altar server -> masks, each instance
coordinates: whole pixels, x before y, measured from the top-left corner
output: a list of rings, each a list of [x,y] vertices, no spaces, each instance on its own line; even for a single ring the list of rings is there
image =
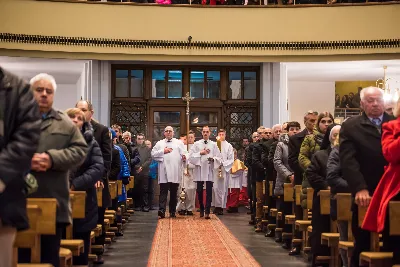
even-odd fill
[[[161,219],[165,218],[166,206],[168,191],[170,191],[170,196],[169,207],[170,217],[176,217],[175,213],[177,204],[177,191],[181,179],[182,165],[182,161],[186,161],[185,150],[183,143],[179,140],[173,137],[175,132],[171,126],[167,126],[164,131],[165,139],[158,141],[152,150],[151,155],[154,160],[158,161],[158,180],[160,185],[159,208],[158,215]]]
[[[217,145],[221,153],[221,158],[217,159],[216,164],[219,164],[219,169],[214,174],[214,204],[215,208],[214,213],[218,215],[223,215],[223,210],[226,206],[230,176],[230,171],[232,167],[234,160],[234,154],[232,145],[225,140],[226,136],[226,132],[224,129],[220,129],[218,135],[217,141]]]
[[[178,203],[177,210],[180,215],[193,215],[193,209],[195,208],[196,188],[196,182],[194,182],[193,171],[195,166],[186,160],[183,164],[182,175],[182,182],[180,188],[183,188],[186,193],[186,199],[183,201],[179,199]],[[187,138],[187,142],[189,143],[189,152],[195,141],[194,131],[190,131]]]
[[[230,213],[234,212],[238,212],[238,208],[240,201],[240,191],[245,180],[247,184],[247,173],[246,171],[247,169],[243,162],[237,157],[237,153],[236,149],[232,149],[234,150],[234,160],[235,158],[233,165],[231,169],[231,173],[229,181],[229,189],[227,203],[227,212]]]
[[[215,142],[209,140],[210,134],[210,130],[208,126],[204,126],[202,130],[203,139],[200,140],[194,143],[193,147],[190,149],[189,158],[189,162],[195,166],[193,172],[194,181],[198,182],[197,183],[197,188],[198,200],[200,204],[200,217],[204,217],[205,213],[205,219],[210,219],[210,210],[212,199],[212,192],[214,177],[214,173],[217,173],[220,165],[221,164],[217,163],[221,161],[221,154]],[[203,186],[205,181],[206,183],[206,205],[204,208],[203,195]]]

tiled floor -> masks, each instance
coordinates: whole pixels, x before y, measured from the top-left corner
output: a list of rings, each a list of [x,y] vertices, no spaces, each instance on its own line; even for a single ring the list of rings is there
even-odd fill
[[[275,267],[288,267],[292,266],[301,267],[306,267],[310,265],[301,256],[297,257],[289,256],[288,251],[284,249],[271,238],[266,238],[263,234],[254,232],[254,227],[248,224],[250,217],[243,208],[239,213],[231,214],[225,213],[221,216],[219,216],[220,219],[242,244],[262,266]]]

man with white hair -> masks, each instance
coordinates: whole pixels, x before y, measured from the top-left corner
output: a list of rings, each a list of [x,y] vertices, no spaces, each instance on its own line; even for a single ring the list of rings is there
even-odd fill
[[[166,206],[168,191],[170,191],[170,196],[169,207],[170,217],[176,217],[177,196],[177,192],[181,178],[182,166],[182,161],[186,161],[185,150],[183,143],[179,140],[173,137],[175,132],[171,126],[167,126],[164,131],[165,139],[158,141],[151,151],[151,155],[154,160],[158,162],[158,180],[160,185],[159,208],[158,216],[161,218],[165,218]]]
[[[59,254],[60,244],[63,231],[66,225],[72,223],[71,209],[69,195],[69,179],[68,175],[70,169],[82,163],[85,158],[88,148],[85,140],[79,130],[72,122],[66,114],[53,108],[53,101],[57,86],[53,77],[47,74],[40,74],[32,78],[30,82],[34,97],[39,105],[39,109],[42,117],[40,138],[38,148],[31,161],[31,172],[36,177],[38,184],[38,191],[29,196],[33,198],[54,198],[57,200],[56,235],[41,235],[41,259],[42,263],[49,263],[56,267],[60,265]],[[25,263],[30,260],[29,252],[26,259],[24,253],[19,253]]]
[[[361,90],[360,94],[361,100],[360,104],[363,111],[362,115],[352,117],[344,122],[340,131],[340,147],[339,152],[340,160],[340,164],[342,168],[343,178],[347,181],[355,199],[355,205],[353,205],[353,212],[352,227],[355,244],[353,254],[351,261],[351,266],[359,266],[359,257],[361,252],[366,251],[370,249],[370,232],[364,230],[358,226],[358,206],[368,207],[370,199],[384,172],[384,168],[387,163],[382,153],[381,138],[381,125],[393,118],[384,112],[384,104],[383,91],[375,87],[368,87]]]

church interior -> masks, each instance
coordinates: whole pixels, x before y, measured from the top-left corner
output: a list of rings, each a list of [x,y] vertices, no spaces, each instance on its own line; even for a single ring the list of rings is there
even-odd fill
[[[0,78],[14,75],[31,89],[41,123],[39,147],[65,137],[66,133],[55,125],[69,116],[68,125],[80,125],[75,119],[81,119],[91,132],[91,139],[100,147],[101,169],[91,184],[80,190],[74,176],[84,168],[94,152],[82,125],[77,131],[91,152],[68,168],[61,168],[51,150],[36,151],[49,156],[51,163],[45,171],[34,168],[34,156],[27,170],[37,182],[35,192],[24,194],[25,229],[17,230],[11,242],[8,258],[0,252],[0,267],[145,266],[261,266],[400,267],[400,173],[399,164],[400,98],[400,1],[378,0],[141,0],[1,0],[0,5]],[[44,178],[47,173],[55,177],[65,170],[66,194],[69,223],[59,221],[63,203],[56,194],[39,194],[58,182]],[[13,201],[5,195],[13,186],[2,187],[3,174],[0,175],[0,243],[10,211],[4,208]],[[11,161],[3,160],[10,147],[3,145],[3,129],[0,135],[0,171]],[[109,148],[108,168],[102,142],[96,136],[103,127]],[[57,235],[58,241],[55,256],[47,248]],[[0,122],[7,109],[8,101],[0,101]],[[45,112],[41,105],[53,97],[50,109]],[[44,124],[54,114],[54,123],[46,130]],[[118,171],[112,176],[114,163],[118,165]],[[24,114],[16,112],[15,120]]]

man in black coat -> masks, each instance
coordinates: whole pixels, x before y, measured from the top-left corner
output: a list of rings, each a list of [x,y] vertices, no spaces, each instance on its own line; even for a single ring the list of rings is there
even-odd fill
[[[13,75],[0,68],[0,240],[2,240],[0,254],[1,263],[5,266],[12,266],[13,245],[17,230],[23,230],[28,228],[29,226],[26,210],[25,182],[24,178],[30,169],[32,157],[37,149],[39,141],[41,119],[37,103],[34,99],[29,85]]]
[[[358,210],[357,205],[367,207],[374,192],[384,172],[384,167],[387,163],[382,153],[381,138],[381,128],[382,124],[394,118],[384,112],[384,106],[383,91],[375,87],[367,87],[360,91],[361,101],[360,105],[364,111],[361,115],[352,117],[343,123],[340,133],[340,144],[339,155],[344,179],[348,182],[350,189],[355,200],[353,207],[352,228],[355,243],[351,266],[359,266],[359,256],[361,252],[369,250],[370,242],[370,232],[361,229],[358,225]]]
[[[95,139],[100,146],[103,158],[104,166],[105,167],[103,176],[101,181],[96,184],[96,187],[103,187],[102,198],[102,207],[99,207],[98,212],[98,224],[104,225],[104,218],[105,210],[109,207],[111,207],[111,198],[109,190],[108,175],[110,171],[111,166],[112,148],[112,142],[110,134],[108,128],[94,120],[93,117],[94,112],[93,105],[89,101],[85,100],[81,100],[76,103],[76,107],[81,109],[84,112],[86,121],[90,122],[92,126],[94,132],[93,133]],[[102,235],[96,240],[100,244],[104,244],[105,232],[104,227],[102,227],[103,231]],[[102,263],[103,261],[100,256],[99,259],[96,263]]]
[[[261,226],[262,214],[263,198],[263,181],[265,178],[265,167],[262,163],[266,161],[263,158],[263,156],[268,155],[264,153],[265,149],[265,144],[269,139],[269,133],[271,133],[271,129],[262,126],[257,129],[260,137],[258,143],[253,147],[252,158],[252,174],[255,179],[256,187],[255,185],[256,193],[256,209],[255,213],[256,213],[255,217],[257,225],[255,232],[262,232]]]
[[[250,201],[249,200],[250,209],[251,219],[248,224],[254,225],[255,223],[255,218],[256,200],[255,193],[256,195],[255,188],[256,184],[255,183],[256,179],[254,177],[253,179],[252,164],[252,154],[254,147],[257,143],[259,138],[259,136],[258,132],[254,132],[252,135],[252,144],[251,142],[247,148],[246,146],[245,153],[245,158],[244,162],[247,168],[248,168],[247,183],[247,190]]]
[[[299,164],[298,159],[301,145],[304,139],[307,135],[312,134],[317,121],[318,116],[318,112],[314,111],[309,111],[305,114],[304,119],[305,129],[299,133],[289,138],[288,151],[289,152],[288,159],[289,166],[293,170],[294,174],[294,181],[291,182],[295,185],[301,185],[303,177],[303,171]],[[303,211],[301,206],[295,205],[295,212],[296,220],[303,220]],[[296,255],[300,254],[300,247],[295,245],[289,253],[289,255]],[[302,239],[301,232],[296,231],[296,237]]]

